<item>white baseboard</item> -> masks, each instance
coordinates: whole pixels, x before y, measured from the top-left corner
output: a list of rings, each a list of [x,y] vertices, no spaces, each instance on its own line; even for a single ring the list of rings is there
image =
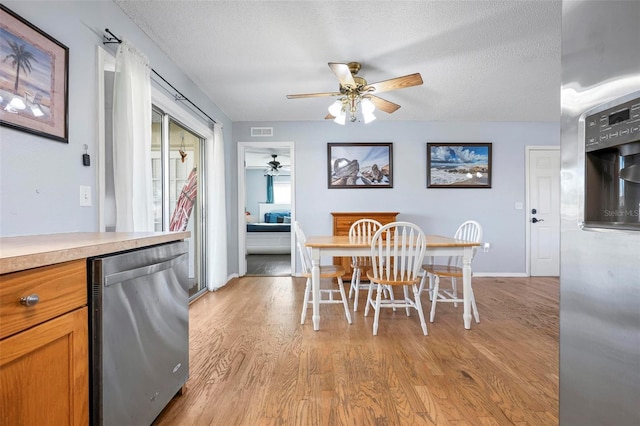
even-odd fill
[[[228,275],[224,284],[221,286],[213,290],[209,290],[211,291],[215,291],[227,285],[232,280],[239,277],[238,273],[233,273],[235,274]]]
[[[525,273],[519,272],[474,272],[473,275],[475,277],[523,277],[529,277],[529,275]]]

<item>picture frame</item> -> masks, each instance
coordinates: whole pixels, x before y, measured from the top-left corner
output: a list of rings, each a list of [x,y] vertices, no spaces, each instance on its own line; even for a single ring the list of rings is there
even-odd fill
[[[393,188],[393,158],[392,143],[327,143],[327,151],[328,189],[342,188]]]
[[[453,143],[427,143],[426,157],[427,173],[427,188],[491,188],[492,180],[492,143],[485,142],[481,143],[457,142]]]
[[[68,83],[69,49],[58,41],[4,6],[0,4],[0,125],[58,141],[68,143]]]

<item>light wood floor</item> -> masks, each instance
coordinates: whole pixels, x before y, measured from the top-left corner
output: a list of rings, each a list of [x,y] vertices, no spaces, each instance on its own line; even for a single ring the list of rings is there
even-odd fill
[[[190,375],[186,393],[173,399],[154,424],[161,425],[542,425],[558,425],[558,306],[559,280],[555,278],[474,278],[474,288],[481,322],[468,331],[463,329],[461,305],[439,304],[434,324],[428,323],[429,336],[423,336],[415,311],[408,318],[403,310],[381,312],[378,336],[372,336],[373,313],[363,317],[365,292],[361,293],[360,304],[352,325],[346,323],[341,305],[321,305],[321,331],[313,332],[310,311],[305,325],[299,325],[304,283],[301,278],[279,277],[251,277],[235,280],[222,289],[204,296],[190,306]],[[425,293],[422,298],[425,313],[430,304]]]

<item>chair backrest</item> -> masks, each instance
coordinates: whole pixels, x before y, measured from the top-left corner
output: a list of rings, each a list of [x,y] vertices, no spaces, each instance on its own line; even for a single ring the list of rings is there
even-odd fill
[[[306,242],[306,237],[299,222],[294,220],[294,228],[296,236],[296,243],[300,257],[303,273],[307,274],[311,272],[312,263],[309,248],[305,246]]]
[[[357,240],[370,241],[375,233],[382,227],[382,224],[376,220],[365,218],[358,220],[352,224],[349,230],[349,237]],[[366,263],[365,262],[370,256],[352,256],[352,260],[354,264]]]
[[[481,242],[482,240],[483,233],[481,225],[477,222],[472,220],[469,220],[462,223],[458,228],[454,236],[455,239],[476,242]],[[456,265],[460,266],[461,262],[461,257],[450,257],[448,263],[450,265]],[[473,247],[473,256],[475,257],[478,247]]]
[[[415,281],[419,280],[426,248],[426,238],[422,230],[415,224],[408,222],[392,222],[381,227],[374,235],[371,242],[371,254],[374,277],[386,280],[397,281]]]

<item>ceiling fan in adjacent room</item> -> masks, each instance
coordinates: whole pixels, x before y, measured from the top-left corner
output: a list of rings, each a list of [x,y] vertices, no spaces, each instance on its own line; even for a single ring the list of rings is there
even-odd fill
[[[356,121],[359,105],[365,124],[376,119],[373,113],[376,109],[389,113],[393,113],[401,106],[377,96],[378,93],[421,85],[423,82],[420,74],[416,73],[369,84],[365,79],[356,75],[361,68],[361,64],[357,62],[341,63],[329,62],[329,66],[339,80],[339,92],[329,92],[287,95],[288,99],[319,97],[338,96],[337,100],[329,106],[329,114],[324,118],[333,119],[337,123],[344,125],[348,114],[351,122]]]
[[[272,154],[271,156],[273,159],[267,163],[268,166],[266,172],[269,175],[278,175],[280,171],[281,168],[283,167],[280,162],[276,160],[277,156],[276,154]]]

